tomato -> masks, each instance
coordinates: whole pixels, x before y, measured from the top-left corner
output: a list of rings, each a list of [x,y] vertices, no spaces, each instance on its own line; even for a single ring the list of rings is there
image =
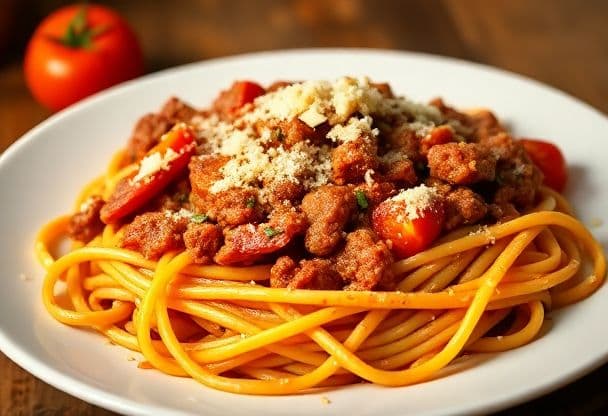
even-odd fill
[[[101,210],[101,220],[107,224],[114,223],[137,210],[163,191],[169,184],[186,170],[188,164],[196,149],[195,134],[186,124],[178,124],[161,138],[161,142],[148,152],[148,156],[158,152],[163,157],[169,149],[178,154],[166,164],[167,166],[145,177],[134,180],[135,175],[120,181],[104,206]]]
[[[436,145],[445,144],[450,142],[454,140],[454,131],[452,127],[448,125],[442,125],[432,129],[425,137],[420,140],[420,152],[423,156],[427,155],[430,148]]]
[[[142,53],[135,35],[124,20],[116,13],[108,8],[96,5],[71,5],[60,9],[46,17],[36,29],[27,47],[24,63],[24,68],[26,83],[37,101],[50,109],[57,111],[87,96],[116,84],[143,74],[143,64]]]
[[[232,84],[231,88],[221,93],[214,103],[214,107],[219,111],[228,116],[231,116],[237,110],[246,104],[253,102],[256,97],[265,94],[264,88],[258,84],[250,81],[237,81]]]
[[[526,151],[534,163],[542,172],[544,176],[544,184],[560,193],[564,190],[568,176],[566,161],[560,149],[552,143],[535,139],[520,139]]]
[[[215,257],[215,261],[219,264],[251,264],[263,258],[267,255],[278,251],[284,248],[292,241],[294,237],[305,232],[307,224],[303,218],[298,214],[294,212],[290,212],[270,219],[269,223],[264,223],[256,225],[251,224],[239,225],[229,231],[226,236],[225,244]]]
[[[417,214],[418,218],[410,219],[407,214],[405,202],[388,199],[379,204],[372,212],[372,223],[374,231],[383,239],[389,241],[389,246],[397,257],[404,258],[414,255],[424,250],[437,238],[441,231],[445,216],[442,204],[437,201]]]
[[[267,224],[261,224],[257,226],[248,224],[238,226],[232,229],[226,240],[231,244],[226,244],[224,248],[219,252],[215,259],[220,264],[251,264],[267,255],[282,249],[290,242],[293,236],[287,232],[277,230]]]

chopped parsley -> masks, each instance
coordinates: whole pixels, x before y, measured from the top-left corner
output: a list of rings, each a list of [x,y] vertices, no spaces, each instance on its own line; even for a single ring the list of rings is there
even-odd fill
[[[266,227],[264,230],[264,232],[268,238],[272,238],[283,233],[282,231],[274,229],[275,228],[270,227]]]
[[[247,197],[246,203],[246,207],[249,208],[254,208],[254,207],[256,203],[256,198],[252,196],[248,198]]]
[[[368,208],[369,207],[369,203],[364,192],[361,190],[356,190],[355,193],[357,203],[360,209],[364,210]]]
[[[207,221],[208,219],[208,215],[204,214],[194,214],[190,219],[190,221],[196,224],[201,224]]]

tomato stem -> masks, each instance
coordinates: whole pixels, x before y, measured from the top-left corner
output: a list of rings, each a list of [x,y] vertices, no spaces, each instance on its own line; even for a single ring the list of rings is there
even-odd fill
[[[95,27],[90,27],[87,21],[87,5],[85,2],[70,22],[63,36],[59,39],[62,44],[68,47],[77,49],[78,48],[91,48],[93,38],[104,32],[107,28],[104,26]]]

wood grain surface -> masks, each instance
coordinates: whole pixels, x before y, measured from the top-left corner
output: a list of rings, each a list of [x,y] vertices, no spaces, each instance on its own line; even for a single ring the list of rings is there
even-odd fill
[[[440,54],[496,66],[528,76],[558,88],[608,114],[608,1],[453,0],[435,1],[266,0],[258,1],[182,0],[169,2],[158,0],[126,1],[99,1],[116,8],[131,22],[143,45],[149,71],[200,60],[246,52],[284,48],[337,46],[386,48]],[[27,131],[50,115],[30,97],[23,80],[21,62],[28,35],[43,16],[67,2],[53,0],[0,0],[0,153]],[[88,404],[55,389],[25,372],[0,353],[0,415],[112,415],[112,413]],[[608,414],[608,366],[604,366],[584,378],[546,396],[500,413],[507,414],[595,415]]]

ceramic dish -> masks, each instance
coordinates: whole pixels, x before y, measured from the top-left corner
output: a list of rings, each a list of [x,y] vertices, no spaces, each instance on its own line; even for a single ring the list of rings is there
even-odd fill
[[[329,79],[342,75],[368,75],[374,80],[390,82],[395,92],[423,101],[438,96],[461,107],[489,107],[518,135],[550,139],[562,148],[570,164],[571,180],[565,195],[573,202],[580,217],[602,243],[608,242],[608,226],[597,226],[597,219],[608,213],[607,165],[604,160],[607,150],[608,120],[594,109],[558,91],[513,74],[465,62],[425,55],[369,50],[296,50],[239,56],[193,64],[153,74],[109,90],[57,114],[27,133],[0,157],[0,189],[2,196],[0,258],[3,268],[0,301],[0,349],[23,368],[56,387],[89,402],[124,414],[221,415],[340,415],[355,412],[360,415],[426,415],[489,412],[528,400],[582,376],[608,359],[608,327],[604,322],[608,304],[608,284],[587,300],[552,314],[553,328],[539,339],[514,351],[483,357],[467,368],[446,377],[410,387],[388,388],[365,384],[314,393],[283,397],[240,396],[211,390],[190,380],[137,369],[134,353],[108,344],[101,335],[61,325],[48,315],[42,305],[40,291],[43,270],[35,261],[32,246],[36,230],[47,220],[70,209],[74,195],[86,181],[102,171],[114,150],[125,143],[135,121],[144,113],[156,110],[172,94],[199,106],[208,105],[219,89],[225,88],[235,79],[252,79],[264,84],[277,79]]]

